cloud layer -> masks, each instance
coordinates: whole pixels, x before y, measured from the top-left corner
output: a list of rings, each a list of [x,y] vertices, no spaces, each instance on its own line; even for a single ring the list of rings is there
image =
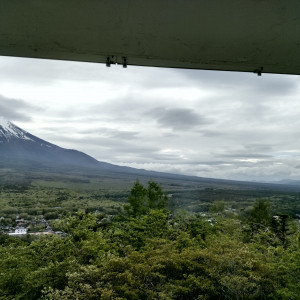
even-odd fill
[[[33,134],[64,147],[81,150],[102,161],[142,168],[208,177],[247,180],[278,180],[286,178],[300,179],[300,103],[298,99],[300,80],[299,76],[269,75],[265,74],[261,77],[246,73],[130,67],[124,69],[119,66],[106,67],[102,65],[94,64],[0,57],[0,114]]]

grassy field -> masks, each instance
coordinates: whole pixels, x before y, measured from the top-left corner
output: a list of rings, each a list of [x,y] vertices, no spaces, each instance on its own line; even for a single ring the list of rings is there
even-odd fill
[[[297,299],[299,288],[299,234],[300,192],[296,187],[220,180],[159,174],[143,175],[100,172],[86,172],[74,170],[15,171],[11,169],[0,172],[0,299],[205,299]],[[163,207],[153,206],[153,194],[149,194],[149,180],[157,182],[168,196],[169,203]],[[132,186],[141,187],[136,180],[148,187],[148,193],[134,194],[127,202]],[[16,237],[7,234],[22,226],[26,228],[28,234]]]
[[[82,211],[117,215],[122,209],[133,183],[138,179],[143,185],[152,179],[160,184],[165,192],[169,195],[169,209],[175,214],[184,211],[188,213],[200,213],[209,211],[214,202],[223,202],[226,210],[247,214],[255,200],[260,198],[268,200],[271,204],[272,212],[286,213],[293,217],[300,213],[300,192],[291,187],[276,185],[255,184],[251,183],[218,180],[179,176],[175,177],[158,176],[154,177],[130,174],[93,172],[89,173],[70,170],[66,172],[40,172],[24,172],[23,170],[15,171],[10,169],[0,171],[0,217],[2,217],[2,223],[15,225],[14,220],[19,217],[24,219],[33,220],[39,215],[50,221]]]

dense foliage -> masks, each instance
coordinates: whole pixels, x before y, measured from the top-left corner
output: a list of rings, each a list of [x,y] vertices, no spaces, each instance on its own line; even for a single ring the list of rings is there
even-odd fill
[[[168,198],[156,183],[150,182],[146,188],[137,181],[132,188],[124,213],[114,217],[98,214],[92,214],[84,212],[63,219],[56,225],[68,235],[63,238],[53,235],[32,240],[28,237],[24,239],[13,238],[6,235],[0,236],[0,299],[46,299],[50,300],[79,299],[240,299],[299,299],[300,281],[300,255],[299,232],[297,225],[293,220],[283,215],[272,216],[268,202],[259,199],[247,215],[239,216],[231,212],[226,212],[222,203],[218,202],[213,205],[210,213],[205,215],[172,215],[165,207]]]

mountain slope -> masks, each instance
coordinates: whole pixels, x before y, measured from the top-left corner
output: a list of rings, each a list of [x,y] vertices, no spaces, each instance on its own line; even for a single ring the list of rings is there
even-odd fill
[[[18,127],[12,123],[0,117],[0,176],[9,176],[10,173],[19,170],[18,176],[25,177],[30,173],[26,171],[43,172],[54,174],[76,174],[81,173],[87,176],[101,176],[109,180],[118,180],[122,177],[123,181],[134,180],[138,178],[144,178],[146,181],[154,179],[158,181],[162,180],[177,181],[181,184],[184,182],[187,186],[190,186],[188,182],[196,182],[202,186],[224,188],[233,187],[237,189],[248,189],[252,190],[259,189],[292,189],[292,186],[286,186],[282,184],[268,184],[237,181],[189,176],[137,169],[128,167],[115,165],[99,161],[84,153],[76,150],[62,148],[39,138]],[[299,190],[299,185],[294,185],[293,190]],[[12,179],[16,181],[16,174],[12,173]]]
[[[115,165],[108,163],[99,161],[84,153],[76,150],[63,148],[39,138],[20,128],[2,117],[0,117],[0,168],[10,167],[56,169],[61,171],[72,168],[86,168],[101,171],[107,171],[131,174],[145,174],[149,176],[160,174],[159,172],[148,171],[140,169],[136,169],[128,167]],[[168,176],[179,176],[179,175],[168,174]]]
[[[99,162],[90,156],[77,150],[65,149],[50,143],[35,136],[27,132],[8,121],[0,117],[0,161],[1,165],[10,164],[32,164],[36,166],[40,165],[41,166],[49,164],[56,166],[62,166],[67,165],[91,167],[98,167],[101,165],[108,168],[109,164]]]

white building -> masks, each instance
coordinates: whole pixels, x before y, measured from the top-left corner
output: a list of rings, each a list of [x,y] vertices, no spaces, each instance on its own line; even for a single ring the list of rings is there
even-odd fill
[[[18,228],[15,229],[15,232],[11,233],[8,233],[8,235],[13,235],[11,236],[18,235],[26,235],[27,233],[27,229],[23,227],[20,227]]]

